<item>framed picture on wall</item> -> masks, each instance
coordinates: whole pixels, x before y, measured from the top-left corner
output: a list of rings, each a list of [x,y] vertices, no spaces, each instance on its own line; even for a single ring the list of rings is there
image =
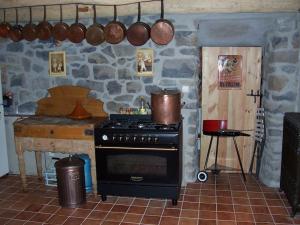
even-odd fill
[[[57,51],[53,52],[49,52],[49,75],[52,76],[66,76],[66,65],[65,52],[63,51]]]
[[[136,67],[137,75],[140,76],[153,76],[153,49],[149,48],[141,48],[136,50]]]

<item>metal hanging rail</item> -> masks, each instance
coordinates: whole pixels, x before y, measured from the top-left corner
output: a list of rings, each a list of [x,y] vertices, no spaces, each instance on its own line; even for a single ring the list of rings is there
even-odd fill
[[[10,7],[0,8],[0,10],[14,9],[21,8],[27,8],[31,7],[32,8],[36,7],[51,6],[70,5],[84,5],[93,6],[91,5],[100,6],[120,6],[131,5],[139,3],[142,4],[142,3],[155,2],[162,1],[160,0],[148,0],[146,1],[138,1],[126,3],[118,4],[104,4],[86,3],[64,3],[46,4],[32,5],[20,6]]]

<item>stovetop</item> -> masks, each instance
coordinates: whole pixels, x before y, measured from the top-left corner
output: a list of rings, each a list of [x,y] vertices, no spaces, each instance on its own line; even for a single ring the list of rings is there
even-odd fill
[[[109,119],[105,122],[102,124],[101,128],[103,129],[124,130],[138,130],[142,132],[149,131],[163,131],[161,132],[168,131],[178,131],[179,129],[180,123],[172,124],[164,125],[166,124],[159,124],[152,122],[151,117],[151,115],[129,115],[115,114],[111,114]]]
[[[95,145],[111,145],[134,146],[147,146],[170,145],[168,146],[178,145],[181,132],[181,123],[173,124],[166,125],[162,124],[153,123],[151,119],[151,115],[131,115],[115,114],[111,114],[109,119],[100,126],[95,129]]]

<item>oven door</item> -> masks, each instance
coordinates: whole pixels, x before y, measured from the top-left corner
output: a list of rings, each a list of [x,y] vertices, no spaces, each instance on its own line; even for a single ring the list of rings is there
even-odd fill
[[[169,184],[177,184],[179,180],[179,150],[176,148],[157,148],[137,147],[105,146],[97,146],[96,149],[97,179],[99,183],[106,182],[128,183],[151,184],[160,183]]]

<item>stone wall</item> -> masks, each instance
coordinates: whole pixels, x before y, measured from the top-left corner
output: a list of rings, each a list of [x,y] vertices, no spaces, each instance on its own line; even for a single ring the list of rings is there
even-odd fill
[[[198,98],[199,70],[199,57],[194,23],[187,23],[179,17],[171,17],[176,29],[175,37],[172,42],[165,46],[158,46],[149,40],[142,48],[152,48],[154,52],[154,77],[136,77],[136,66],[135,59],[136,47],[130,45],[127,40],[117,45],[112,45],[105,43],[95,47],[88,44],[85,40],[79,44],[75,44],[65,41],[61,43],[51,41],[35,41],[31,42],[23,41],[14,43],[9,40],[0,40],[0,64],[2,68],[3,91],[12,91],[14,95],[13,106],[6,109],[6,113],[34,114],[37,100],[47,95],[47,89],[59,85],[77,85],[90,88],[92,97],[100,99],[104,102],[104,110],[109,113],[118,113],[121,107],[139,107],[139,98],[144,95],[146,102],[150,102],[151,92],[155,90],[167,88],[172,89],[176,88],[182,91],[182,100],[185,104],[182,111],[184,118],[184,160],[183,164],[184,170],[183,183],[195,180],[198,164],[196,144],[198,113],[199,103]],[[52,51],[66,51],[67,77],[49,77],[48,72],[48,54]],[[128,26],[137,19],[129,16],[119,19]],[[156,15],[142,18],[150,24],[160,17]],[[91,20],[80,21],[87,25],[92,24]],[[105,25],[108,21],[101,21]]]
[[[264,63],[265,67],[264,72],[264,80],[263,84],[264,94],[263,102],[266,112],[266,141],[262,158],[260,178],[263,182],[269,186],[278,187],[280,178],[282,143],[283,117],[285,112],[294,112],[299,111],[299,91],[300,63],[299,59],[300,53],[300,21],[298,16],[298,19],[278,19],[275,27],[266,34],[266,43]]]

